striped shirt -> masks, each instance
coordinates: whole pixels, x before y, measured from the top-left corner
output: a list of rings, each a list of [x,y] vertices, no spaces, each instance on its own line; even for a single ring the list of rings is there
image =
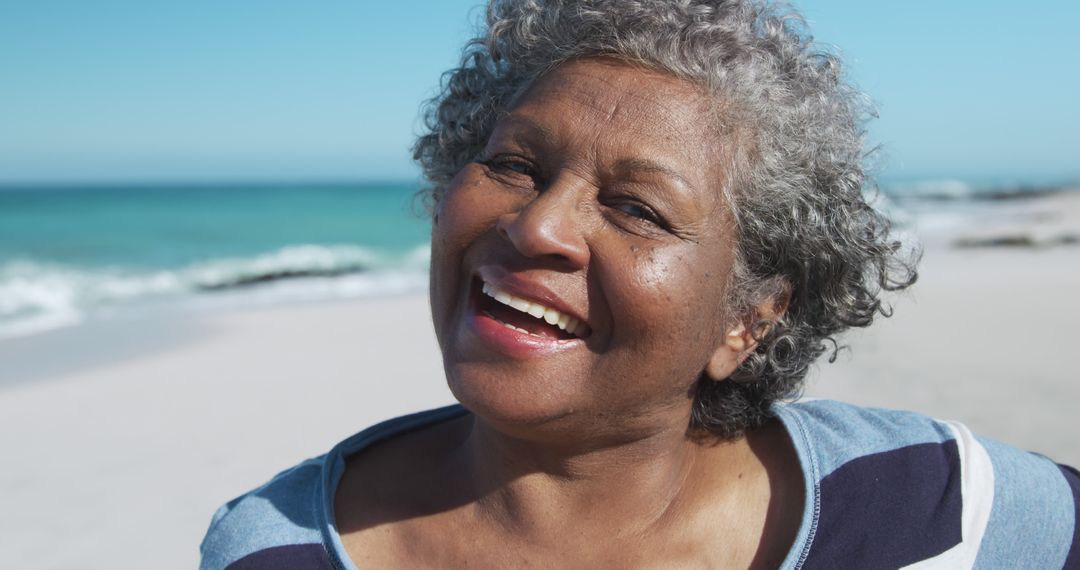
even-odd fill
[[[1080,568],[1080,472],[972,433],[960,423],[935,420],[915,413],[858,407],[833,401],[815,400],[774,406],[774,412],[786,428],[798,454],[807,498],[798,535],[781,569],[883,568],[950,569]],[[466,414],[458,405],[385,421],[345,440],[328,453],[283,472],[264,485],[229,502],[216,512],[201,546],[203,570],[283,569],[354,569],[334,525],[333,494],[348,457],[381,440]]]

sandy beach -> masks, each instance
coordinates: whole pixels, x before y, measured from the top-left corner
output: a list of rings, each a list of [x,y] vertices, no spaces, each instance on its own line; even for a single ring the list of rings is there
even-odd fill
[[[114,359],[81,355],[85,367],[26,382],[0,381],[0,443],[4,464],[0,480],[0,567],[36,569],[195,568],[198,561],[198,546],[212,513],[220,504],[303,459],[326,452],[333,443],[378,420],[452,402],[441,378],[441,363],[430,328],[426,297],[411,296],[379,300],[284,307],[194,320],[102,323],[86,330],[64,331],[0,344],[0,362],[63,359],[77,341],[109,351],[112,338],[131,338],[131,327],[148,329],[137,356],[121,349]]]
[[[333,443],[381,419],[450,402],[424,295],[306,304],[224,313],[107,321],[0,342],[0,506],[0,568],[193,568],[198,561],[198,545],[214,508],[303,459],[326,452]],[[1080,246],[1054,242],[1046,247],[955,247],[947,241],[928,242],[919,285],[894,301],[896,315],[843,339],[852,346],[834,364],[820,363],[809,378],[807,395],[917,411],[967,423],[974,431],[1047,455],[1060,462],[1080,465],[1074,406],[1080,399],[1080,388],[1072,359],[1080,316]]]

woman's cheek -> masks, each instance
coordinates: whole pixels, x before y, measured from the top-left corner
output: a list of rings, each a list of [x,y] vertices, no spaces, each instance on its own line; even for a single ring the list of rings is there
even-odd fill
[[[725,280],[718,273],[722,273],[722,268],[716,267],[718,260],[694,255],[686,250],[686,246],[681,243],[668,247],[660,246],[640,249],[638,261],[629,271],[635,291],[633,295],[641,319],[674,330],[685,331],[690,323],[696,323],[694,330],[708,329],[713,327],[702,327],[703,322],[715,323],[721,320]]]
[[[487,231],[492,230],[499,216],[507,210],[507,193],[496,188],[483,174],[479,165],[472,164],[465,167],[452,182],[446,192],[440,212],[439,224],[441,233],[459,247],[463,248]]]

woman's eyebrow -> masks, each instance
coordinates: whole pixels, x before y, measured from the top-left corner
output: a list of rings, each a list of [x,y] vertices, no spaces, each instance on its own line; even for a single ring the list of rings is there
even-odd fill
[[[672,179],[685,188],[692,188],[695,186],[685,178],[677,171],[667,166],[649,159],[648,158],[628,158],[619,160],[615,166],[615,173],[619,176],[627,176],[641,172],[653,174],[658,174]]]
[[[495,131],[498,132],[501,128],[510,127],[515,131],[510,136],[516,140],[525,140],[531,142],[538,142],[551,145],[555,140],[555,136],[553,131],[546,126],[529,118],[518,115],[509,114],[500,118]]]
[[[530,118],[520,115],[508,114],[500,119],[496,132],[502,128],[510,128],[513,132],[504,134],[514,141],[553,146],[556,142],[556,137],[553,131],[545,125]],[[618,159],[614,167],[614,175],[622,177],[627,177],[639,173],[657,174],[671,179],[684,188],[691,189],[695,186],[677,171],[659,162],[643,157]]]

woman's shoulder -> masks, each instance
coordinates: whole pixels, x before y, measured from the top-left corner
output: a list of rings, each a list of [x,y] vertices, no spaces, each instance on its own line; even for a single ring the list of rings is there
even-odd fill
[[[284,567],[303,569],[335,568],[333,550],[336,533],[333,529],[332,493],[344,468],[345,458],[385,440],[464,413],[460,406],[449,406],[384,421],[362,431],[337,444],[326,454],[306,460],[277,474],[266,483],[226,503],[214,515],[200,547],[202,570],[257,567],[265,561],[288,562]]]
[[[942,446],[948,446],[957,438],[954,426],[918,413],[860,406],[832,400],[806,399],[798,402],[773,406],[773,411],[785,425],[800,451],[805,453],[818,477],[824,477],[853,461],[868,457],[887,458],[889,453],[933,453]]]
[[[216,511],[200,547],[202,559],[200,567],[205,570],[233,567],[241,568],[257,562],[260,557],[296,560],[319,559],[324,553],[317,496],[327,455],[307,460],[278,474],[265,484],[231,500]],[[301,568],[329,567],[309,564],[295,566]]]
[[[813,496],[813,519],[808,526],[806,568],[826,566],[835,561],[857,562],[860,567],[890,567],[933,561],[960,567],[1034,567],[1061,567],[1080,563],[1080,535],[1075,527],[1080,515],[1080,477],[1074,469],[1058,465],[1043,456],[1023,451],[988,438],[977,436],[959,422],[939,420],[911,412],[861,407],[828,400],[812,400],[774,407],[775,413],[788,428],[807,478],[808,496]]]

